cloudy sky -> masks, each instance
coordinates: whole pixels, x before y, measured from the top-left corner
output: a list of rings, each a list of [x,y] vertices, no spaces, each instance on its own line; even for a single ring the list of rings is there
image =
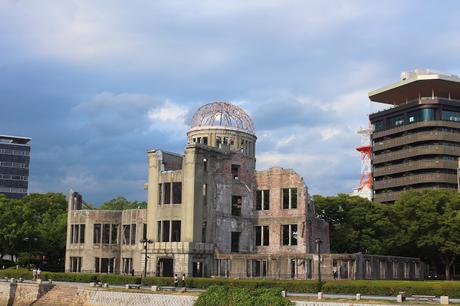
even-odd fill
[[[218,100],[230,101],[243,107],[253,118],[257,132],[257,168],[263,169],[276,165],[295,169],[303,176],[312,194],[332,195],[341,192],[349,192],[358,184],[360,161],[354,147],[361,142],[355,130],[367,124],[367,114],[380,108],[368,102],[368,91],[399,80],[400,71],[427,68],[460,75],[460,3],[456,1],[303,1],[268,0],[204,1],[40,0],[0,0],[0,133],[33,137],[30,192],[65,192],[71,188],[81,192],[88,201],[98,204],[121,194],[131,200],[143,200],[147,197],[142,185],[146,180],[146,151],[151,147],[182,153],[188,120],[199,105]]]

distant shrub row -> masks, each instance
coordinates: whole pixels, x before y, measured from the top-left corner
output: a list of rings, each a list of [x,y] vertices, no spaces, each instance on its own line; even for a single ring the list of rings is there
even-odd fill
[[[319,291],[326,293],[351,294],[361,293],[367,295],[376,295],[395,296],[402,291],[409,295],[416,294],[434,295],[438,296],[443,295],[447,295],[451,297],[460,298],[460,281],[403,281],[381,280],[359,280],[353,281],[349,280],[325,281],[320,287],[317,281],[311,280],[282,280],[260,279],[238,279],[216,278],[193,278],[189,277],[186,282],[187,287],[206,289],[212,286],[221,286],[250,289],[279,288],[288,292],[305,293],[315,293]],[[173,286],[173,277],[148,277],[144,279],[138,276],[112,274],[80,273],[42,272],[42,273],[42,279],[46,280],[50,279],[58,281],[77,282],[91,282],[93,281],[118,285],[130,283],[137,284],[164,286]],[[25,269],[18,270],[10,268],[5,270],[0,270],[0,277],[32,279],[32,272]]]
[[[198,298],[194,305],[197,306],[290,306],[295,304],[282,297],[280,288],[264,288],[254,289],[225,286],[212,286],[207,289],[207,291]]]

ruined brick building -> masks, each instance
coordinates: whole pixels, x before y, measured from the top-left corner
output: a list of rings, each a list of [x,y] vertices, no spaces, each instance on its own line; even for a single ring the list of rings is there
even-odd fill
[[[80,195],[72,191],[69,195],[69,206],[66,263],[66,271],[78,272],[83,271],[105,273],[142,273],[145,269],[148,275],[171,276],[175,273],[184,273],[191,276],[253,277],[293,278],[308,279],[318,277],[315,239],[321,239],[321,273],[330,278],[335,270],[340,278],[420,278],[420,262],[416,259],[391,258],[357,254],[329,254],[329,241],[328,224],[315,216],[315,210],[302,177],[293,170],[274,167],[264,171],[255,171],[256,160],[255,153],[257,139],[251,118],[239,107],[225,102],[216,102],[201,106],[192,118],[183,155],[168,152],[156,149],[148,151],[148,182],[144,185],[148,192],[148,208],[120,211],[86,210],[82,208]]]

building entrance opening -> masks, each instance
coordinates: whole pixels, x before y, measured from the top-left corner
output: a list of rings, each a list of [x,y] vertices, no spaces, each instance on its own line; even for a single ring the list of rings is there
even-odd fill
[[[173,275],[173,259],[171,258],[161,258],[158,260],[157,267],[157,274],[158,276],[167,277],[172,277]]]
[[[203,277],[203,263],[201,262],[193,262],[193,267],[192,276],[195,277]]]

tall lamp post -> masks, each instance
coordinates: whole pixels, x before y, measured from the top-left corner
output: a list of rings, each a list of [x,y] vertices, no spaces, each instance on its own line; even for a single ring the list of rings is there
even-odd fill
[[[26,242],[28,242],[28,250],[29,254],[28,261],[28,268],[30,271],[31,254],[31,245],[32,241],[36,241],[39,239],[35,237],[25,237],[23,240]]]
[[[321,283],[321,253],[320,246],[322,242],[322,241],[320,238],[316,238],[315,241],[317,247],[318,263],[318,281],[320,285]]]
[[[140,241],[143,245],[145,258],[144,263],[144,278],[146,278],[147,274],[147,262],[148,258],[147,253],[148,245],[154,242],[151,240],[143,239]]]

